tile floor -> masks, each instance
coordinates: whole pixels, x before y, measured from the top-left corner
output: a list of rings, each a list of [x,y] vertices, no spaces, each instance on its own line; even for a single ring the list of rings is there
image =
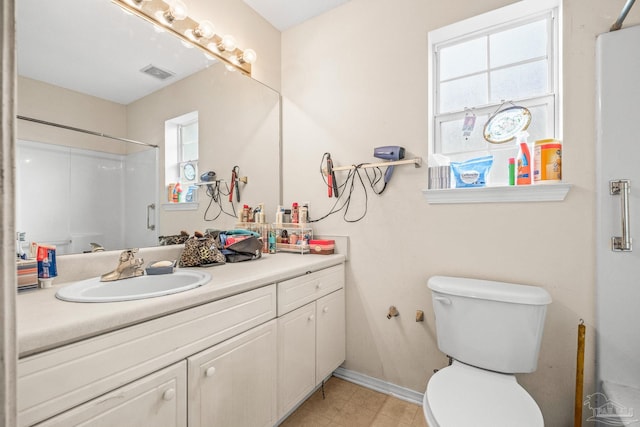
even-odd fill
[[[324,385],[325,399],[322,398],[322,389],[318,390],[279,426],[283,427],[318,427],[322,426],[339,427],[427,427],[421,406],[386,395],[332,376]]]

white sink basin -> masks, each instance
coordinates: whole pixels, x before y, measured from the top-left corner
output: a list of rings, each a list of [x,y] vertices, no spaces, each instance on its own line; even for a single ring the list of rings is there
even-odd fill
[[[56,296],[60,300],[75,302],[114,302],[150,298],[182,292],[199,287],[209,282],[211,278],[210,274],[203,271],[178,269],[173,274],[153,275],[148,275],[108,282],[100,282],[100,276],[68,284],[57,291]]]

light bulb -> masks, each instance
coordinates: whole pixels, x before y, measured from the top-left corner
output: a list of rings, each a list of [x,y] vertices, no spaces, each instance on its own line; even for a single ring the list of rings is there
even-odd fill
[[[142,8],[144,2],[149,1],[151,0],[126,0],[127,3],[139,9]]]
[[[219,51],[225,51],[232,52],[236,49],[237,45],[237,43],[234,37],[229,35],[225,35],[218,46]]]
[[[235,72],[236,70],[236,69],[233,65],[227,64],[225,64],[226,69],[231,72]]]
[[[169,9],[164,12],[163,16],[167,23],[171,24],[175,20],[184,20],[187,16],[187,8],[185,4],[180,0],[172,0]]]
[[[208,39],[213,37],[215,28],[213,24],[209,21],[202,21],[194,31],[193,29],[193,35],[197,38],[204,38]]]
[[[170,5],[170,10],[172,14],[176,20],[183,20],[188,16],[186,4],[180,0],[173,0],[171,6]]]
[[[257,59],[257,55],[255,51],[251,49],[247,49],[241,54],[243,55],[239,58],[240,62],[244,63],[253,64]]]

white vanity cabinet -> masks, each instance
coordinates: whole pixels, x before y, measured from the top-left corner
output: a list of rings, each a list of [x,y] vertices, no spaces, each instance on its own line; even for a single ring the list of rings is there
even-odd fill
[[[276,423],[276,374],[277,370],[276,335],[276,319],[188,358],[189,380],[189,406],[188,411],[189,427],[225,427],[229,426],[270,427]]]
[[[270,285],[256,289],[88,339],[20,359],[18,365],[17,401],[18,402],[18,426],[30,426],[112,391],[227,340],[268,322],[276,317],[276,285]]]
[[[245,290],[234,289],[212,301],[176,307],[169,313],[158,311],[150,320],[113,326],[104,332],[82,340],[82,318],[65,317],[64,325],[78,329],[77,340],[20,358],[18,362],[17,387],[18,427],[43,426],[155,427],[267,427],[276,425],[283,415],[300,402],[327,376],[345,360],[344,260],[340,259],[338,264],[319,263],[310,255],[303,265],[315,268],[313,272],[287,265],[278,273],[279,277],[297,276],[283,281],[271,275],[269,279],[254,275],[250,279],[265,281]],[[75,306],[54,300],[56,309],[73,311]],[[109,310],[127,310],[127,304],[114,303]],[[237,286],[243,280],[230,275],[229,286]],[[271,262],[289,264],[288,254]],[[33,293],[31,298],[47,295]]]
[[[345,311],[344,286],[344,266],[340,265],[282,282],[278,283],[278,417],[281,418],[298,404],[322,381],[345,360]]]
[[[97,427],[138,427],[143,426],[166,427],[187,427],[186,409],[187,405],[187,393],[186,362],[183,361],[140,379],[50,419],[36,426],[41,427],[66,427],[79,425]]]

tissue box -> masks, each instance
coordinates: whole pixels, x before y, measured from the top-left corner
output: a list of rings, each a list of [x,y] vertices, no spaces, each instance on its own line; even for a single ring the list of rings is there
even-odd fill
[[[335,240],[310,240],[309,243],[310,249],[310,253],[313,254],[326,255],[334,253],[335,244]]]

